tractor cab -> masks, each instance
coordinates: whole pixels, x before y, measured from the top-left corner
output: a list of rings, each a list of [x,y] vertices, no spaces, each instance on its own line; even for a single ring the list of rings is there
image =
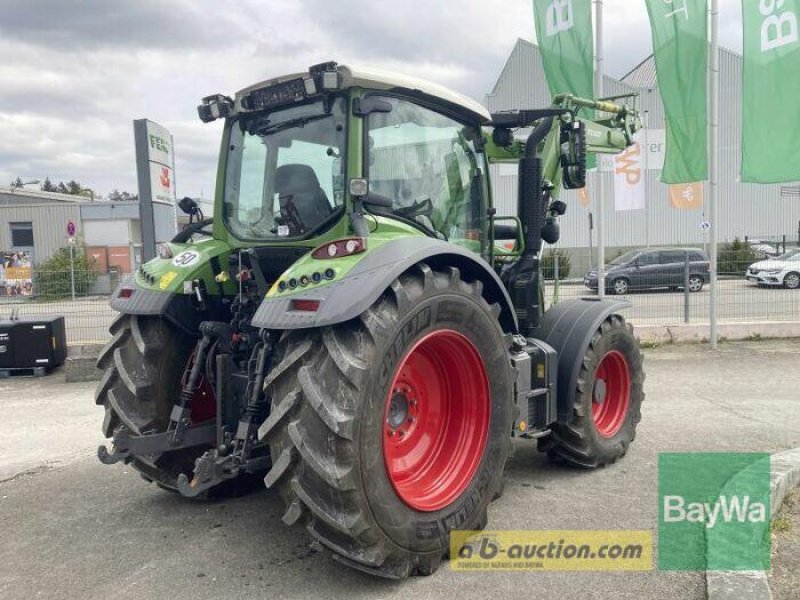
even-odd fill
[[[233,99],[219,95],[206,98],[198,110],[204,122],[225,117],[224,143],[219,165],[222,179],[215,216],[217,236],[234,245],[315,246],[329,238],[353,234],[368,237],[374,233],[402,231],[449,241],[481,252],[481,240],[487,238],[488,189],[482,127],[490,123],[490,116],[480,104],[437,85],[401,77],[328,63],[310,68],[309,72],[267,81],[240,91]]]

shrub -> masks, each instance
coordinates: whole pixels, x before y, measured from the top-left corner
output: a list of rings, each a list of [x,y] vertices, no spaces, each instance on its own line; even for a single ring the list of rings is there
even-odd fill
[[[571,269],[571,261],[569,253],[566,250],[554,248],[550,248],[543,256],[541,262],[541,269],[544,278],[550,280],[555,279],[555,260],[558,256],[558,272],[559,280],[564,280],[569,277]]]
[[[758,260],[758,254],[752,249],[750,245],[736,237],[732,242],[721,245],[718,254],[718,275],[741,276],[745,275],[748,266]]]
[[[56,251],[49,259],[34,266],[32,275],[34,296],[45,299],[56,299],[72,297],[71,267],[74,267],[74,283],[76,296],[85,296],[98,275],[96,262],[86,251],[85,246],[77,243],[73,249],[72,266],[69,247],[63,247]]]

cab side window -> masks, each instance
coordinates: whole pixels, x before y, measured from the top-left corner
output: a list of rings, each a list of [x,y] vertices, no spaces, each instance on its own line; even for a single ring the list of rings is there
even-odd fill
[[[682,251],[665,251],[660,253],[660,264],[670,264],[681,263],[685,262],[686,253]]]
[[[641,266],[649,266],[659,264],[660,260],[659,258],[660,252],[649,252],[641,255],[637,260],[637,264]]]

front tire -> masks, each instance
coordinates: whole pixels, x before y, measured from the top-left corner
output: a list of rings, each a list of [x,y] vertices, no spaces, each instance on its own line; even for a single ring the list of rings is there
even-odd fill
[[[631,329],[620,315],[610,315],[595,332],[584,356],[577,359],[583,361],[575,391],[575,400],[570,421],[555,424],[549,437],[543,439],[540,447],[548,452],[550,458],[576,467],[593,468],[613,463],[624,455],[635,438],[636,428],[641,418],[641,405],[644,399],[643,384],[644,379],[643,360],[638,343]]]
[[[623,278],[619,278],[614,280],[612,285],[612,289],[615,295],[626,295],[629,291],[629,283],[627,279]]]
[[[423,264],[397,279],[378,301],[357,319],[328,328],[286,332],[279,345],[280,361],[265,381],[266,392],[272,399],[272,412],[260,430],[261,438],[269,443],[274,466],[264,479],[268,487],[278,486],[287,506],[283,519],[287,524],[303,522],[312,536],[346,565],[377,575],[394,578],[432,573],[448,553],[451,529],[483,529],[487,521],[487,505],[501,489],[503,470],[510,448],[512,376],[508,355],[508,340],[498,324],[499,306],[489,306],[482,296],[482,283],[463,281],[458,270],[434,271]]]
[[[688,284],[688,288],[689,292],[694,293],[699,292],[703,289],[704,283],[703,277],[695,275],[689,276]]]

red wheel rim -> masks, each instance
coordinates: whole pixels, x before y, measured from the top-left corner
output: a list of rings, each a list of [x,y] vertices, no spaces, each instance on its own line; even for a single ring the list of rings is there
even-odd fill
[[[401,360],[392,380],[386,400],[382,425],[384,462],[389,479],[399,497],[410,507],[419,511],[436,511],[452,503],[470,484],[480,463],[487,441],[490,413],[490,399],[488,379],[483,362],[474,345],[463,334],[450,330],[437,330],[417,341]]]
[[[597,430],[601,436],[609,438],[614,436],[620,429],[625,420],[630,402],[630,373],[627,362],[623,354],[615,350],[609,352],[603,357],[595,372],[594,383],[592,391],[592,415]]]

